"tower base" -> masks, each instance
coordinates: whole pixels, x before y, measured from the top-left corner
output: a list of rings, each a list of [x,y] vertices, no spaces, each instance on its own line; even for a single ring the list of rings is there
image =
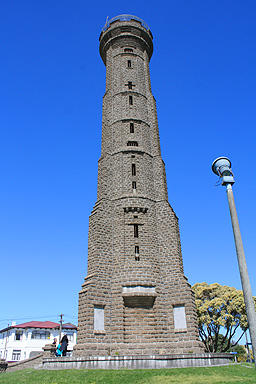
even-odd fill
[[[197,341],[188,341],[181,343],[167,343],[163,342],[141,343],[135,345],[130,343],[112,343],[111,345],[108,343],[95,343],[77,344],[74,348],[73,356],[77,357],[90,356],[117,356],[121,355],[134,356],[148,355],[155,356],[169,355],[172,354],[176,356],[178,354],[198,354],[202,355],[203,350],[201,341]]]

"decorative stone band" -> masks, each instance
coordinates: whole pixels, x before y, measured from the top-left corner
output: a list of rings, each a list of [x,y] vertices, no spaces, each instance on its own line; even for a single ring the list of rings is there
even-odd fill
[[[116,123],[120,121],[124,123],[132,121],[130,122],[137,122],[135,123],[141,124],[142,122],[148,126],[149,126],[149,124],[140,119],[134,118],[129,117],[129,118],[122,119],[118,119],[114,121]]]
[[[136,286],[123,286],[123,293],[155,293],[155,287],[153,286],[148,286],[138,285]]]
[[[96,274],[89,274],[91,275],[87,275],[84,279],[84,283],[82,285],[82,290],[79,292],[82,293],[83,291],[86,287],[88,285],[92,283],[93,283],[95,275]]]
[[[86,285],[87,284],[94,278],[95,274],[89,274],[91,275],[87,275],[84,279],[84,284],[82,285]]]
[[[135,153],[139,154],[143,154],[147,155],[151,157],[153,157],[151,153],[150,153],[138,142],[137,141],[138,145],[139,146],[130,144],[128,145],[119,147],[118,150],[113,151],[111,154],[112,155],[114,155],[120,153],[130,153],[134,154]],[[103,156],[98,160],[100,161],[105,157]]]
[[[143,207],[124,207],[124,211],[125,213],[132,212],[136,212],[140,213],[138,212],[146,213],[148,209],[149,208]]]

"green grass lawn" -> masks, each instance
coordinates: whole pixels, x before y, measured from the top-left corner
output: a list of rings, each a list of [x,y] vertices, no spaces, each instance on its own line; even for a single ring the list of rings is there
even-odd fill
[[[17,384],[21,383],[32,384],[58,384],[62,383],[75,384],[79,383],[88,384],[170,384],[174,383],[195,384],[234,384],[243,383],[247,384],[256,383],[256,372],[254,365],[246,364],[241,365],[233,365],[221,367],[173,369],[127,370],[60,370],[56,371],[27,369],[15,372],[5,373],[0,374],[0,383]]]

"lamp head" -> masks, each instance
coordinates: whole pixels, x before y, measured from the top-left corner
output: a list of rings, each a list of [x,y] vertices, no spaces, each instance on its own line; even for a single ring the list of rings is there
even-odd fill
[[[215,174],[219,175],[222,179],[222,185],[233,184],[234,184],[235,181],[234,180],[233,173],[231,169],[231,161],[226,157],[219,157],[213,162],[212,166],[212,170]]]

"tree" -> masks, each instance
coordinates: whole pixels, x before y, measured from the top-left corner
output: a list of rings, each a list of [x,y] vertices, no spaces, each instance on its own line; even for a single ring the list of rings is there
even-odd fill
[[[248,327],[245,305],[242,291],[229,286],[222,286],[216,283],[208,285],[208,284],[204,282],[202,283],[196,283],[192,288],[195,294],[195,299],[198,319],[199,335],[205,346],[206,351],[211,352],[227,352],[231,346],[231,340],[234,347],[239,341]],[[236,342],[233,342],[234,335],[239,327],[243,330],[242,334]],[[256,305],[256,299],[254,296],[254,301]]]
[[[247,359],[247,352],[245,346],[237,344],[234,348],[234,351],[237,352],[236,358],[237,356],[237,362],[245,362]]]

